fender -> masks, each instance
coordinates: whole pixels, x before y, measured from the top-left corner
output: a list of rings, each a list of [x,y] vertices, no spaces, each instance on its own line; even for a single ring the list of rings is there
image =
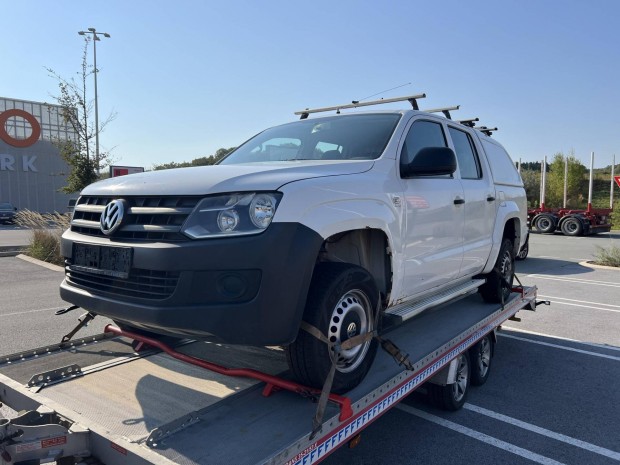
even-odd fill
[[[513,238],[514,254],[516,255],[520,249],[522,237],[527,237],[522,234],[521,228],[524,226],[521,216],[524,214],[515,201],[503,201],[497,211],[497,215],[494,229],[492,237],[493,243],[489,257],[482,274],[488,273],[493,269],[499,253],[504,235],[505,225],[512,219],[516,219],[515,232],[515,238]]]

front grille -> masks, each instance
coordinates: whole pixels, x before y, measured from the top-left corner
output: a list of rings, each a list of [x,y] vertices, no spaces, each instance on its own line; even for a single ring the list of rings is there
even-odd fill
[[[123,197],[127,202],[129,207],[122,224],[120,228],[110,237],[114,239],[152,241],[185,241],[189,239],[180,232],[181,226],[202,197],[172,196],[164,197]],[[106,205],[117,197],[81,196],[75,206],[73,218],[71,222],[71,230],[88,236],[105,236],[100,229],[100,216]]]
[[[127,279],[122,279],[73,269],[68,261],[65,269],[67,282],[84,289],[103,292],[107,292],[112,294],[145,299],[158,300],[162,300],[171,296],[174,292],[178,283],[180,273],[178,272],[148,270],[135,268],[131,270]]]

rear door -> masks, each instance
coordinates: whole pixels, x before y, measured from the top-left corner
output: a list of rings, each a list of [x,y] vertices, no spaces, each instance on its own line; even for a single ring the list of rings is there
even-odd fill
[[[460,178],[464,193],[463,211],[464,215],[463,246],[463,260],[458,276],[474,275],[480,272],[484,267],[489,256],[492,244],[492,236],[497,207],[495,190],[487,165],[482,163],[473,137],[466,131],[456,126],[448,125],[448,131],[457,159]]]

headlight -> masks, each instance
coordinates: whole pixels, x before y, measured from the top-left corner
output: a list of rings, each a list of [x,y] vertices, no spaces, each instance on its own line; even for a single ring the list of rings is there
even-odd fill
[[[194,210],[189,216],[180,231],[192,238],[197,239],[228,236],[256,234],[265,230],[271,222],[282,194],[275,192],[268,193],[239,193],[220,195],[205,198],[201,200]]]

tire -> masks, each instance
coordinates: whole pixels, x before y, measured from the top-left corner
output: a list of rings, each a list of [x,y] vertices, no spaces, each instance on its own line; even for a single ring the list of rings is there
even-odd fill
[[[540,214],[535,220],[535,228],[541,233],[545,234],[549,234],[553,233],[556,229],[556,222],[555,218],[551,215],[547,214]]]
[[[444,410],[453,411],[459,410],[465,403],[467,396],[471,378],[471,369],[470,359],[467,353],[463,353],[459,355],[456,382],[453,384],[442,386],[440,385],[428,384],[428,390],[433,403],[438,407]]]
[[[515,260],[521,261],[526,259],[529,253],[529,235],[525,243],[521,248],[518,254],[516,255]]]
[[[483,385],[487,380],[489,376],[491,367],[491,362],[493,354],[493,339],[490,334],[487,334],[474,345],[469,351],[471,366],[471,384],[477,386]]]
[[[503,303],[507,302],[510,295],[514,279],[514,248],[511,240],[504,237],[495,265],[491,272],[483,276],[487,281],[479,288],[479,292],[485,301],[491,303]]]
[[[569,236],[578,236],[582,235],[583,231],[583,225],[579,219],[575,217],[570,217],[562,222],[561,226],[561,230],[564,235]]]
[[[354,265],[339,263],[321,263],[315,268],[309,291],[303,318],[305,322],[315,327],[330,340],[330,345],[322,342],[301,328],[296,340],[285,348],[288,363],[293,376],[301,383],[311,387],[322,388],[332,366],[332,360],[336,357],[333,342],[343,342],[353,336],[375,330],[375,307],[379,299],[379,292],[372,276],[363,268]],[[377,342],[374,338],[356,347],[342,352],[336,363],[336,369],[331,392],[343,393],[352,389],[361,382],[369,370],[377,351]]]

